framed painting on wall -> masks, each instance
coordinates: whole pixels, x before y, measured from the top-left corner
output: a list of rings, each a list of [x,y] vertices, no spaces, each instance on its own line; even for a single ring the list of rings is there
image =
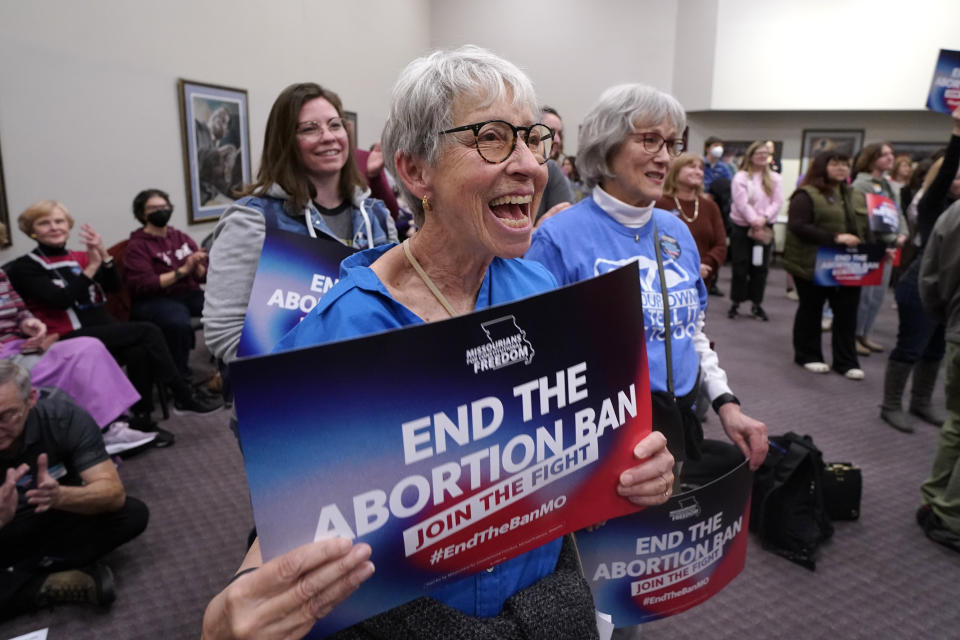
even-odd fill
[[[7,202],[3,172],[2,153],[0,153],[0,219],[6,230],[6,235],[0,243],[0,248],[5,248],[12,245],[11,239],[12,231],[10,225],[9,214]]]
[[[912,162],[916,162],[927,158],[931,156],[939,150],[945,149],[946,145],[944,142],[891,142],[890,144],[893,148],[896,157],[903,156],[909,156]]]
[[[343,118],[347,128],[351,146],[354,150],[357,149],[357,127],[358,117],[356,112],[343,110]]]
[[[804,129],[802,133],[802,141],[800,163],[800,176],[805,175],[809,163],[819,152],[837,149],[848,155],[852,162],[863,145],[864,129],[851,130],[831,129]]]
[[[201,83],[180,79],[178,83],[187,199],[188,220],[190,224],[214,221],[234,202],[243,185],[251,181],[251,167],[247,96],[246,90]]]

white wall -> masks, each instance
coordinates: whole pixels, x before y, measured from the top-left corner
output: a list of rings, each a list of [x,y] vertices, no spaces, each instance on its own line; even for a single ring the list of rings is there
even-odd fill
[[[0,139],[9,208],[13,218],[32,201],[53,197],[64,201],[79,220],[94,223],[109,245],[126,237],[135,225],[129,207],[139,189],[152,185],[168,190],[177,208],[172,223],[200,239],[212,229],[212,223],[188,226],[176,82],[179,77],[248,90],[253,167],[256,171],[267,113],[277,93],[289,83],[312,79],[339,92],[347,108],[359,113],[359,143],[367,147],[382,131],[392,84],[405,63],[435,47],[473,43],[491,48],[524,68],[534,80],[541,99],[557,108],[566,120],[566,152],[575,154],[577,125],[603,89],[620,82],[644,82],[675,93],[692,113],[692,148],[697,151],[708,134],[740,139],[771,137],[786,141],[785,177],[789,182],[803,127],[866,127],[867,139],[944,140],[948,127],[936,114],[870,111],[921,108],[937,48],[960,48],[960,3],[956,0],[915,0],[907,7],[899,0],[810,0],[803,2],[756,0],[488,0],[364,0],[352,3],[311,0],[182,0],[0,1]],[[0,252],[0,263],[24,252],[33,244],[13,230],[14,247]],[[808,84],[809,67],[827,90],[811,91]],[[861,51],[877,51],[871,65],[857,63]]]
[[[678,0],[596,0],[589,2],[578,0],[490,0],[483,2],[468,0],[436,0],[432,5],[430,35],[432,47],[447,47],[470,43],[489,48],[520,66],[533,79],[539,99],[558,110],[565,122],[565,153],[576,153],[577,125],[604,89],[623,82],[643,82],[667,91],[672,89],[675,36]]]
[[[673,73],[672,90],[673,94],[688,111],[706,110],[711,108],[713,79],[715,67],[714,61],[716,46],[718,0],[685,0],[679,4],[675,34],[675,60]]]
[[[923,109],[939,49],[960,49],[960,2],[954,0],[781,0],[719,0],[711,107],[715,110],[908,110]]]
[[[130,210],[132,198],[142,188],[155,186],[168,191],[176,207],[172,224],[200,239],[213,229],[212,223],[188,226],[176,79],[181,78],[247,89],[248,93],[253,172],[257,169],[267,114],[278,92],[292,82],[315,81],[338,92],[347,109],[358,112],[359,143],[365,146],[378,138],[384,122],[390,89],[404,63],[428,50],[429,0],[371,0],[341,3],[300,0],[207,0],[199,3],[186,0],[99,0],[95,2],[45,0],[34,2],[0,2],[0,140],[11,221],[31,202],[48,197],[63,200],[77,219],[94,224],[109,245],[126,237],[136,225]],[[0,262],[25,252],[33,244],[17,230],[11,230],[14,246],[0,253]]]

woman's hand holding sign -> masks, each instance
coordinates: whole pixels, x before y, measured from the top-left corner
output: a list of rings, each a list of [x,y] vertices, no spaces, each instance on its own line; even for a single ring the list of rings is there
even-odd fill
[[[641,463],[623,472],[620,476],[620,482],[617,488],[617,493],[637,505],[650,506],[662,504],[669,499],[674,481],[673,469],[674,459],[667,449],[667,440],[661,432],[652,432],[638,443],[634,450],[634,455]]]
[[[273,559],[257,569],[237,578],[211,601],[204,615],[202,639],[206,640],[254,638],[258,639],[299,638],[307,634],[317,620],[327,615],[374,573],[374,565],[369,560],[371,550],[368,544],[353,544],[345,538],[332,538],[301,546]],[[249,551],[239,572],[255,568],[262,562],[258,540]]]

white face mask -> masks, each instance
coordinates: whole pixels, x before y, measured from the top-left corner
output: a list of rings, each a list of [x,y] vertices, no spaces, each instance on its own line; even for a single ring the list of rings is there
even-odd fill
[[[724,149],[722,146],[716,146],[710,149],[710,154],[714,159],[718,160],[723,157]]]

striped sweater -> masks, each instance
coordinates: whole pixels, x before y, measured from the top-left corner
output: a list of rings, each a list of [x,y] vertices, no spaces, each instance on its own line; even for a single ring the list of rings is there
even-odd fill
[[[20,332],[20,324],[26,319],[34,317],[27,309],[22,299],[13,288],[5,273],[0,269],[0,344],[24,337]]]

